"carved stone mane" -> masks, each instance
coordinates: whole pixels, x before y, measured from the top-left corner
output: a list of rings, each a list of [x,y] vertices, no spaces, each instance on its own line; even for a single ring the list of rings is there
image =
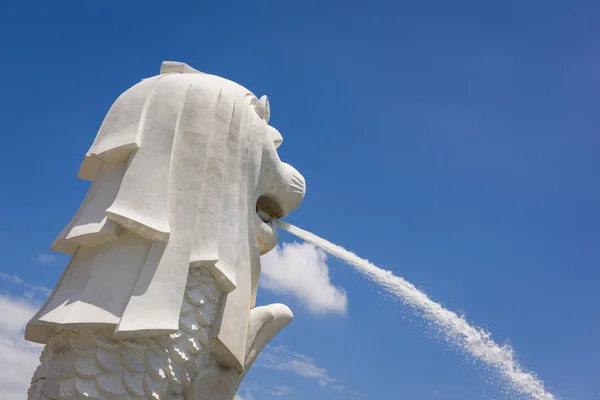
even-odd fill
[[[73,218],[50,248],[73,256],[49,299],[28,324],[25,333],[27,340],[46,344],[29,392],[29,399],[140,399],[201,400],[232,399],[242,378],[267,342],[293,318],[290,309],[280,304],[255,308],[261,255],[271,250],[278,240],[274,221],[297,208],[306,194],[304,178],[291,166],[280,161],[276,149],[283,142],[280,133],[269,125],[270,107],[266,95],[260,99],[238,84],[216,76],[202,73],[182,63],[164,62],[159,75],[141,81],[121,95],[112,106],[80,168],[79,177],[93,182],[85,199]]]

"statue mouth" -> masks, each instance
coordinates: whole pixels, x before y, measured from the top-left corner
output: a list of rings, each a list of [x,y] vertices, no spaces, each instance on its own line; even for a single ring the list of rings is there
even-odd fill
[[[264,211],[260,209],[257,209],[257,213],[260,218],[264,223],[268,223],[273,219],[269,214]]]
[[[257,201],[256,207],[256,211],[261,220],[265,223],[268,223],[272,220],[281,218],[283,215],[282,207],[277,203],[277,201],[267,196],[260,196]]]
[[[282,207],[278,204],[276,200],[266,196],[260,196],[257,202],[255,220],[258,243],[261,255],[265,254],[274,248],[278,240],[278,233],[277,235],[275,220],[283,216]]]

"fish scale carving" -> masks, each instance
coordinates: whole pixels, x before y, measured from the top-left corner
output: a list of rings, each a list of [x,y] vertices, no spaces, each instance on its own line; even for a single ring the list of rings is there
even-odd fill
[[[205,367],[217,365],[209,349],[209,332],[220,302],[223,296],[217,288],[213,276],[203,268],[190,270],[181,309],[178,331],[170,335],[126,340],[113,339],[110,330],[62,330],[49,340],[40,357],[40,365],[34,374],[28,394],[28,400],[131,400],[135,399],[170,400],[184,400],[184,391],[191,383],[196,373]]]

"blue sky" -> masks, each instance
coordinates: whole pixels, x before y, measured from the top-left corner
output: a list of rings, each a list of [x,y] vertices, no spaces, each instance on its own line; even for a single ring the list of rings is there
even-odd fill
[[[37,350],[18,342],[18,329],[58,278],[68,259],[46,250],[82,200],[89,183],[76,180],[76,171],[108,108],[119,94],[141,79],[157,74],[162,60],[181,60],[200,70],[230,78],[271,100],[271,124],[284,135],[280,156],[303,173],[307,181],[307,199],[289,220],[351,250],[407,279],[452,310],[464,313],[469,321],[491,331],[498,342],[512,344],[523,367],[535,372],[549,390],[564,400],[596,399],[600,394],[600,310],[600,245],[600,189],[597,183],[600,115],[600,3],[589,1],[450,2],[219,2],[58,2],[24,1],[4,5],[0,17],[0,116],[3,122],[2,164],[0,298],[4,316],[0,330],[3,361],[26,368]],[[240,395],[247,399],[345,399],[402,398],[414,400],[511,399],[515,396],[482,367],[440,341],[419,318],[339,262],[329,259],[323,264],[307,245],[297,250],[312,263],[305,279],[316,279],[323,288],[314,294],[280,280],[259,292],[259,303],[286,302],[297,315],[248,376]],[[295,268],[293,253],[284,246],[277,255],[285,268]],[[16,382],[0,377],[0,387],[10,394]],[[296,239],[282,232],[282,243]]]

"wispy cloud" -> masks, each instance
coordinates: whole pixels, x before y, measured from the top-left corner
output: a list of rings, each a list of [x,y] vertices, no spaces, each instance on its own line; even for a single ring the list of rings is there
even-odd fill
[[[294,352],[283,346],[276,347],[268,347],[262,352],[257,361],[256,365],[265,368],[282,371],[288,371],[303,377],[314,380],[322,387],[329,385],[339,390],[343,389],[336,379],[330,376],[326,370],[317,366],[312,358],[306,355]]]
[[[289,294],[294,296],[312,312],[316,314],[324,314],[329,313],[346,314],[348,301],[344,289],[333,285],[330,280],[329,269],[326,263],[327,257],[323,251],[310,244],[304,243],[284,243],[262,257],[262,276],[260,282],[260,286],[279,294]]]
[[[0,272],[0,279],[8,281],[16,285],[19,285],[23,283],[23,281],[19,276],[15,274],[11,275],[4,273]]]
[[[52,292],[52,290],[43,286],[40,286],[28,284],[24,284],[25,288],[30,289],[24,293],[24,296],[31,299],[35,297],[39,294],[45,297],[49,296]]]
[[[245,389],[243,396],[239,394],[236,394],[234,398],[234,400],[254,400],[254,398],[251,393],[249,389]]]
[[[9,282],[24,289],[23,296],[24,297],[32,300],[38,297],[42,297],[45,298],[51,294],[51,289],[44,286],[38,285],[34,285],[26,282],[19,276],[15,274],[11,275],[4,273],[0,273],[0,280],[4,280]]]
[[[291,387],[283,385],[278,385],[269,389],[265,389],[264,391],[274,396],[279,397],[287,395],[293,392],[293,390]]]
[[[56,255],[48,253],[41,253],[41,252],[37,254],[36,259],[37,262],[43,264],[53,264],[57,262],[58,258]]]

